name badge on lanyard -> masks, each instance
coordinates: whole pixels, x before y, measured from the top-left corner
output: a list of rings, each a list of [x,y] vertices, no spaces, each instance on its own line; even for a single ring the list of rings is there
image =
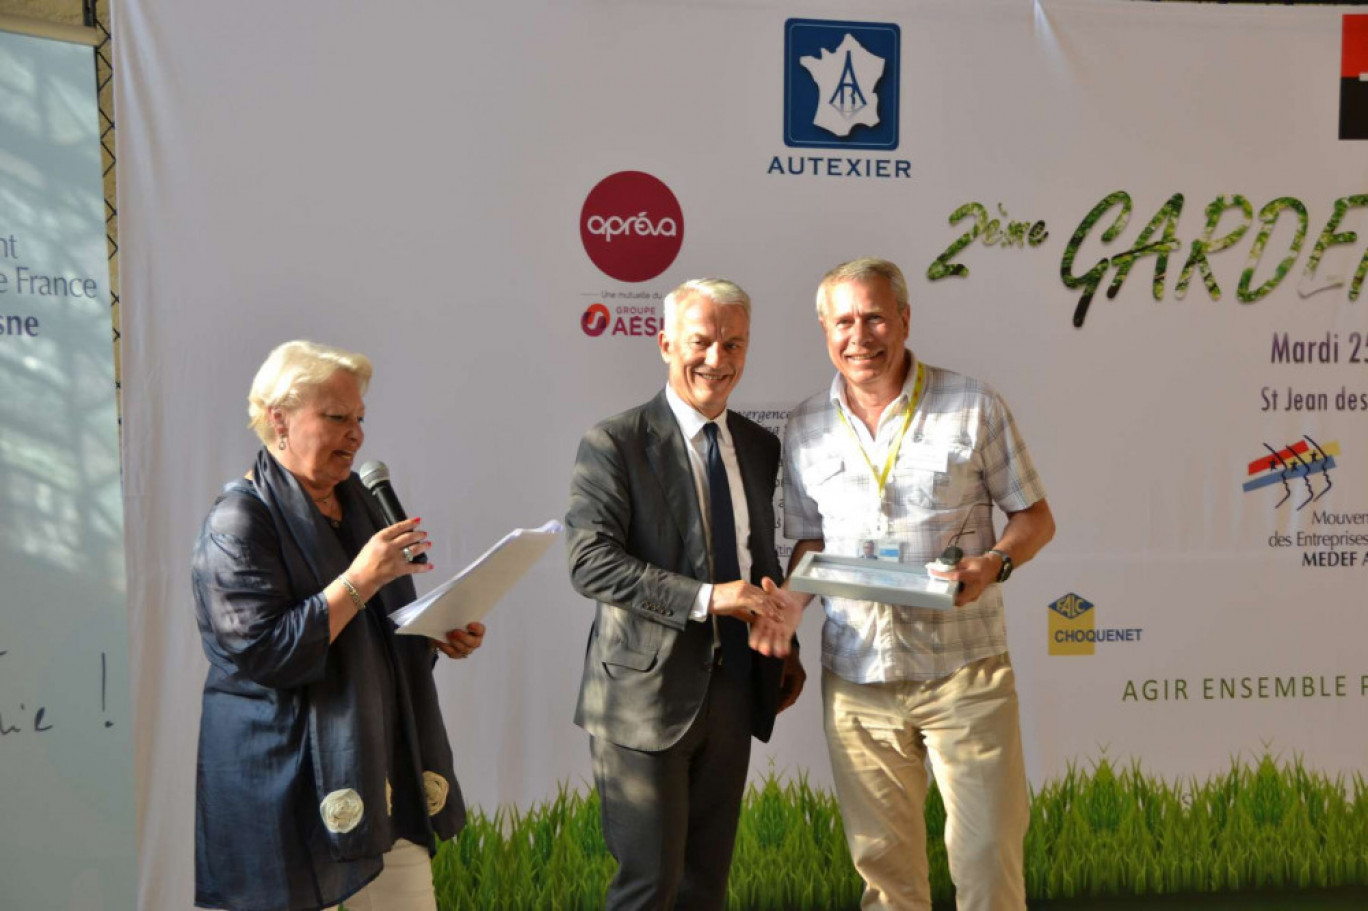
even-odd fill
[[[861,540],[858,555],[861,559],[874,560],[888,562],[902,562],[902,542],[892,537],[872,537]]]
[[[896,463],[903,439],[910,426],[913,414],[923,391],[925,380],[924,364],[917,362],[913,391],[906,406],[901,427],[891,446],[881,471],[874,463],[842,410],[838,408],[837,412],[860,451],[870,471],[873,482],[875,518],[868,536],[860,541],[858,557],[889,562],[902,562],[902,542],[891,535],[890,524],[892,505],[886,500],[886,488]],[[932,467],[935,453],[931,446],[919,445],[908,451],[908,463],[914,467],[944,472],[948,467],[948,452],[941,450],[939,468]],[[925,450],[920,456],[916,455],[917,450]]]

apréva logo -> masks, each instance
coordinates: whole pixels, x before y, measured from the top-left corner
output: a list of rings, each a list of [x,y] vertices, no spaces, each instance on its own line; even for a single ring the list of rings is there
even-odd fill
[[[677,198],[665,183],[650,174],[638,171],[621,171],[606,177],[591,190],[583,205],[580,217],[581,240],[588,257],[606,275],[622,282],[642,282],[659,276],[673,263],[682,246],[684,227],[682,211]]]

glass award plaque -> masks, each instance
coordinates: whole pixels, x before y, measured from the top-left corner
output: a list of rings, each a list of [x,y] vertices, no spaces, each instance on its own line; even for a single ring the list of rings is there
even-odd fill
[[[795,590],[815,594],[913,607],[948,610],[953,608],[958,582],[933,578],[921,565],[830,555],[820,552],[810,552],[805,554],[789,578],[789,586]]]

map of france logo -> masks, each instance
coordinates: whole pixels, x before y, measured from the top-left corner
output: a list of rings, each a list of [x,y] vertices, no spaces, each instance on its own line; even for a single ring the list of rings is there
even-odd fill
[[[900,28],[895,24],[853,22],[794,18],[785,22],[784,141],[789,147],[895,150],[899,142]]]

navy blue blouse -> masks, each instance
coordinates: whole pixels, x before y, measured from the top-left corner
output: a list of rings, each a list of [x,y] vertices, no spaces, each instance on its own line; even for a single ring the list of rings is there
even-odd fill
[[[192,576],[201,641],[210,665],[203,691],[196,800],[196,905],[233,911],[303,911],[336,905],[379,874],[382,856],[399,836],[435,849],[435,837],[452,838],[464,824],[465,812],[432,677],[432,649],[423,637],[396,636],[388,615],[415,597],[408,576],[386,585],[331,644],[324,587],[345,569],[361,546],[386,523],[354,474],[336,488],[345,518],[335,530],[294,479],[264,448],[259,452],[251,478],[228,483],[206,518],[195,548]]]

